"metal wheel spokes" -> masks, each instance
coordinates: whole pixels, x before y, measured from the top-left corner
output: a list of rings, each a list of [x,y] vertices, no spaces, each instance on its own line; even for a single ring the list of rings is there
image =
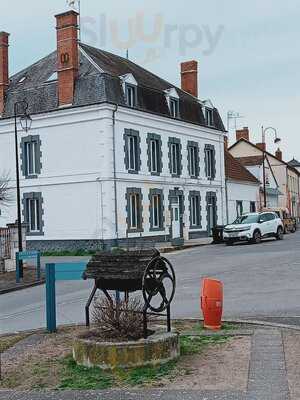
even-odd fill
[[[175,278],[175,274],[172,266],[168,260],[164,258],[160,257],[155,257],[149,264],[146,269],[143,279],[143,295],[146,306],[153,312],[163,312],[169,306],[172,301],[175,294],[176,282]]]

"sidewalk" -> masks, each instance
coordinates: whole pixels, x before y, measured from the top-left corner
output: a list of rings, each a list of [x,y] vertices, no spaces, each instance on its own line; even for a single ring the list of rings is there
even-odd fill
[[[157,243],[155,247],[162,253],[167,253],[175,251],[188,249],[212,244],[213,240],[213,239],[209,237],[204,237],[206,238],[193,239],[183,242],[185,243],[181,246],[172,246],[171,242],[159,243]]]
[[[300,370],[300,336],[299,332],[274,328],[257,328],[253,330],[244,330],[244,334],[251,338],[250,359],[248,371],[248,383],[245,391],[200,390],[163,390],[157,389],[153,390],[145,388],[137,390],[82,391],[26,392],[0,391],[0,400],[299,400],[300,390],[299,374]],[[6,353],[13,352],[9,354],[3,353],[3,360],[12,357],[15,350],[11,349]],[[240,331],[231,334],[242,335]]]

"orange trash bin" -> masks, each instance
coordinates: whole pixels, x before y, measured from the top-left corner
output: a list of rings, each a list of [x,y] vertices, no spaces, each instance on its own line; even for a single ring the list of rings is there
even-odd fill
[[[203,313],[204,321],[204,327],[213,330],[217,330],[221,329],[222,314],[223,310],[223,286],[222,282],[214,279],[206,278],[202,281],[201,302],[201,308]]]

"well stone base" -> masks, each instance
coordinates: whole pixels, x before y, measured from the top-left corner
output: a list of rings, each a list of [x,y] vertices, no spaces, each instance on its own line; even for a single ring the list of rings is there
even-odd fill
[[[166,363],[179,357],[180,353],[179,338],[176,333],[157,332],[145,339],[141,339],[137,341],[123,342],[97,342],[92,339],[75,338],[73,346],[73,357],[77,364],[87,367],[98,367],[104,370],[110,370],[118,368],[129,368],[150,365],[154,365]]]

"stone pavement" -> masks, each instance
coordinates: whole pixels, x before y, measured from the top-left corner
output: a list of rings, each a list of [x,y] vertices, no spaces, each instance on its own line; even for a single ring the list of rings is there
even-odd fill
[[[184,390],[148,390],[148,389],[128,391],[94,391],[84,392],[80,391],[50,392],[45,393],[41,392],[30,392],[0,391],[0,400],[154,400],[252,400],[291,400],[288,382],[284,346],[284,341],[282,331],[274,328],[270,329],[259,328],[255,330],[252,339],[251,356],[250,361],[247,392],[194,391]],[[25,345],[33,345],[28,338]],[[300,339],[299,333],[296,337]]]

